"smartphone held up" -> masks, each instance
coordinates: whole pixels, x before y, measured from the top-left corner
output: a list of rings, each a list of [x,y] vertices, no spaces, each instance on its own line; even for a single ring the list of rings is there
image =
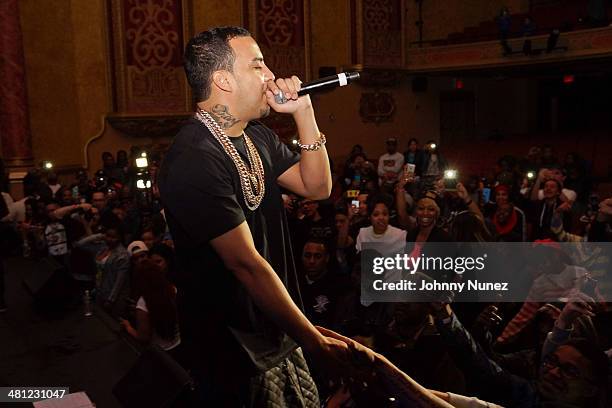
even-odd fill
[[[452,169],[448,169],[444,171],[444,184],[445,190],[450,191],[457,191],[458,175],[458,174],[457,170]]]

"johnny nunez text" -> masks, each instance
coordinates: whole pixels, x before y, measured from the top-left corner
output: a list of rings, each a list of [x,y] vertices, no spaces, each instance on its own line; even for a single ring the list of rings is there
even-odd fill
[[[508,282],[483,282],[476,280],[468,280],[464,282],[440,282],[435,280],[415,282],[416,281],[403,280],[392,282],[386,282],[382,280],[373,280],[373,286],[374,290],[379,291],[450,291],[461,292],[467,289],[467,291],[508,291]]]

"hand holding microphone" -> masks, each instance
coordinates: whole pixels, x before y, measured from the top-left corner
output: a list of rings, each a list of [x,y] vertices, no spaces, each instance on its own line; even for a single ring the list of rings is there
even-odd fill
[[[360,75],[358,72],[344,72],[339,74],[322,78],[303,84],[299,80],[295,75],[289,80],[278,80],[274,85],[275,89],[270,90],[274,98],[274,102],[279,105],[284,104],[291,100],[297,100],[301,96],[307,95],[324,90],[347,85],[353,81],[359,79]]]

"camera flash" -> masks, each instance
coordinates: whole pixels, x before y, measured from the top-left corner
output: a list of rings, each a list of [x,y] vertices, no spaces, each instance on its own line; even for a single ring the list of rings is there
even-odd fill
[[[455,170],[445,170],[444,174],[444,178],[449,179],[455,179],[457,176],[457,171]]]

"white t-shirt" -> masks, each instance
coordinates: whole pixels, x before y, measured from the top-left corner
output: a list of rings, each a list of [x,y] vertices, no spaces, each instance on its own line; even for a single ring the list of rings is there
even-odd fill
[[[372,226],[361,228],[357,237],[356,244],[357,252],[361,252],[364,243],[373,243],[382,244],[378,250],[384,256],[399,254],[404,253],[405,249],[407,232],[406,231],[389,225],[387,229],[383,235],[375,234]]]
[[[12,213],[14,213],[14,221],[19,222],[25,222],[26,216],[26,211],[25,204],[26,200],[31,197],[26,197],[22,199],[14,202],[12,206]]]
[[[380,156],[378,164],[378,175],[382,177],[386,173],[391,172],[396,174],[396,178],[399,173],[402,169],[404,162],[404,158],[403,154],[397,152],[393,154],[386,153]]]
[[[388,226],[384,234],[380,235],[374,233],[373,226],[368,227],[361,228],[357,237],[356,244],[356,248],[357,252],[361,252],[363,248],[363,243],[373,243],[378,244],[371,248],[377,251],[384,257],[394,257],[395,255],[405,253],[407,231],[392,226]],[[401,278],[401,270],[387,270],[381,278],[388,282],[398,282]],[[362,300],[361,304],[365,306],[371,305],[373,301],[366,301]]]
[[[172,349],[180,345],[181,341],[178,325],[176,326],[174,338],[170,340],[164,339],[162,338],[156,333],[154,327],[151,341],[162,349],[167,351]],[[137,300],[136,308],[147,313],[148,313],[148,309],[145,301],[142,296]]]

